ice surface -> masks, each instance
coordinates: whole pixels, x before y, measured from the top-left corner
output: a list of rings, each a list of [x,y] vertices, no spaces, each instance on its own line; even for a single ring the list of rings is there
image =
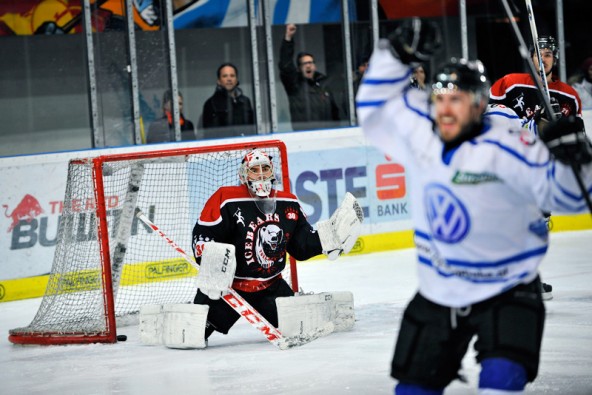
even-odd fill
[[[15,346],[8,342],[8,329],[28,325],[36,311],[41,299],[0,303],[0,393],[5,394],[235,394],[392,394],[395,381],[389,377],[390,362],[402,311],[416,288],[414,249],[347,257],[331,262],[325,260],[299,264],[299,281],[305,291],[353,291],[357,323],[352,331],[335,333],[298,348],[281,351],[269,343],[252,327],[240,320],[227,336],[213,334],[206,350],[178,350],[140,344],[137,326],[120,328],[119,333],[128,335],[128,341],[110,345],[43,346]],[[527,394],[592,395],[592,237],[592,231],[552,233],[551,248],[541,268],[543,280],[553,285],[554,299],[546,303],[548,313],[545,329],[539,378],[527,387]],[[471,350],[462,363],[470,383],[453,382],[445,394],[476,394],[479,368]]]

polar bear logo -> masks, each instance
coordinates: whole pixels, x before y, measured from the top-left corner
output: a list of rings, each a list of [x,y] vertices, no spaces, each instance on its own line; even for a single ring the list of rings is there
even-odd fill
[[[259,228],[256,246],[256,255],[261,266],[265,269],[267,269],[274,265],[275,262],[281,262],[285,253],[284,247],[285,245],[284,234],[283,230],[276,225],[270,224]]]

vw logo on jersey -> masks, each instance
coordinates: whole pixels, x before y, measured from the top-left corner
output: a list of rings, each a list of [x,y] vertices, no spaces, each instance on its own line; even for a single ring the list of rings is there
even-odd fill
[[[470,228],[470,221],[468,212],[462,203],[449,189],[442,185],[434,184],[426,185],[424,202],[429,224],[434,238],[445,243],[456,243],[462,240],[466,235]]]

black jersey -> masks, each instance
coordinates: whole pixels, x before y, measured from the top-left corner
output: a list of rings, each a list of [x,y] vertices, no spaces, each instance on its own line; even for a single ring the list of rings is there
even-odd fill
[[[522,119],[531,119],[538,107],[542,105],[539,97],[538,90],[529,74],[513,73],[515,74],[509,74],[501,78],[492,85],[490,92],[490,102],[496,104],[502,104],[514,110]],[[549,93],[552,99],[555,99],[559,105],[563,116],[567,116],[572,115],[582,117],[581,101],[576,91],[569,85],[558,80],[554,80],[548,83]]]
[[[267,215],[259,210],[256,201],[262,198],[251,196],[246,185],[221,187],[207,201],[193,230],[193,249],[196,260],[199,264],[204,243],[212,241],[233,244],[236,249],[237,265],[233,287],[244,291],[254,291],[264,289],[272,283],[272,279],[279,277],[286,264],[287,256],[286,252],[298,260],[306,260],[323,252],[318,234],[308,222],[295,195],[287,192],[274,190],[275,210]]]

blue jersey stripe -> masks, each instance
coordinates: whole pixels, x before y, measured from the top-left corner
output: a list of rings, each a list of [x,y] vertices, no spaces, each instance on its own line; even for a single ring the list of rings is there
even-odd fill
[[[431,123],[432,120],[429,115],[429,114],[417,108],[411,106],[408,99],[408,93],[410,89],[415,89],[417,88],[412,88],[409,86],[404,90],[403,95],[403,99],[406,107],[421,117],[428,119]]]
[[[361,101],[356,103],[356,105],[358,108],[367,107],[376,107],[384,105],[386,102],[386,100],[378,100],[374,101]]]
[[[408,81],[409,79],[410,73],[407,73],[405,76],[401,77],[385,79],[367,78],[363,79],[363,84],[366,85],[379,85],[390,84],[394,84],[398,83],[402,81]]]
[[[540,163],[536,163],[528,161],[525,157],[513,149],[509,147],[504,145],[498,141],[490,140],[491,139],[486,139],[481,142],[494,145],[513,156],[520,161],[531,167],[544,167],[548,166],[549,162],[547,161]]]
[[[529,271],[525,271],[513,276],[508,277],[486,278],[477,279],[473,278],[470,278],[453,273],[448,273],[444,272],[432,264],[432,261],[424,257],[418,257],[418,262],[427,266],[436,271],[438,275],[445,278],[456,277],[463,280],[473,283],[506,283],[510,282],[510,283],[514,284],[516,280],[519,280],[529,275],[530,273]]]

